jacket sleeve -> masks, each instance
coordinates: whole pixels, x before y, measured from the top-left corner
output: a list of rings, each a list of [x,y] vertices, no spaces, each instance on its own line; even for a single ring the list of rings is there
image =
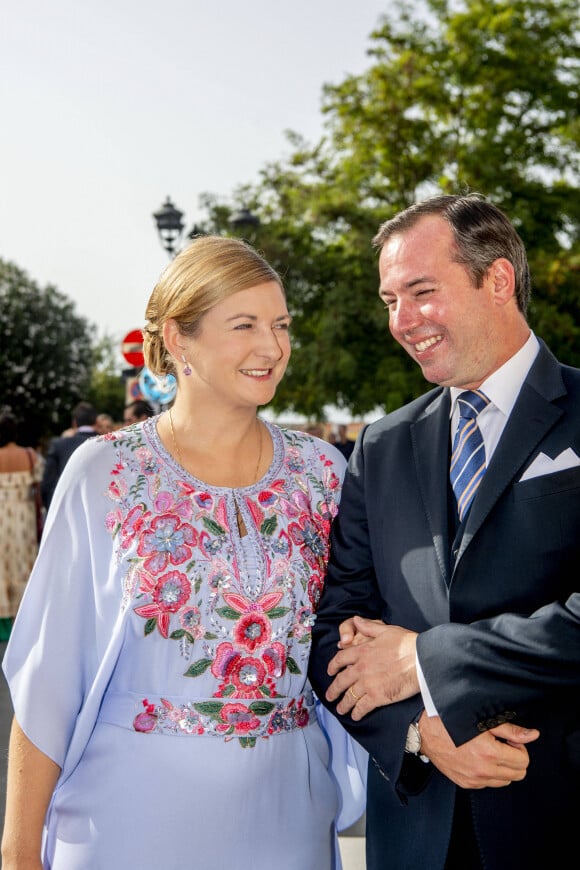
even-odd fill
[[[327,672],[327,666],[337,651],[340,623],[357,613],[370,619],[383,618],[383,605],[375,577],[365,504],[363,432],[360,434],[345,477],[339,510],[332,527],[330,556],[325,586],[313,629],[313,641],[310,659],[309,676],[315,691],[323,704],[337,717],[344,727],[370,754],[370,761],[397,792],[400,800],[405,803],[406,796],[421,789],[432,772],[432,765],[414,764],[416,758],[404,755],[404,746],[408,726],[422,707],[420,695],[398,704],[377,708],[357,723],[349,715],[343,716],[336,713],[336,705],[325,700],[325,692],[332,681]]]
[[[574,593],[566,600],[545,605],[528,616],[509,612],[467,625],[452,623],[436,626],[419,635],[417,643],[418,657],[435,706],[453,740],[460,744],[504,721],[513,721],[524,726],[572,731],[580,728],[580,593]]]

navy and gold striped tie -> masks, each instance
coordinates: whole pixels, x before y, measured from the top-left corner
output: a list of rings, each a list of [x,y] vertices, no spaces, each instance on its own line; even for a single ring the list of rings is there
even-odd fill
[[[459,422],[453,445],[450,470],[450,477],[456,500],[459,519],[462,522],[468,511],[486,469],[485,447],[477,421],[478,414],[491,402],[484,393],[478,390],[476,391],[465,391],[459,394],[457,401],[460,414]]]

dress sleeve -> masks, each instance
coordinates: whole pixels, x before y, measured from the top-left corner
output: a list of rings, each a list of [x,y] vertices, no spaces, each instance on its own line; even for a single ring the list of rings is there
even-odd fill
[[[102,689],[115,656],[112,641],[119,618],[119,594],[110,538],[105,527],[107,467],[111,456],[108,445],[86,443],[73,454],[60,479],[48,514],[39,552],[22,600],[2,665],[9,686],[16,718],[24,732],[36,746],[62,768],[76,736],[80,752],[86,740],[82,730],[90,729],[98,711]]]

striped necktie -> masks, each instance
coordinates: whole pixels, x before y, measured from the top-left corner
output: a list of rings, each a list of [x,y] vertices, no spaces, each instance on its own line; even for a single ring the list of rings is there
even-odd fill
[[[479,391],[465,391],[459,394],[457,401],[460,414],[459,422],[453,445],[450,470],[450,477],[456,500],[459,519],[461,523],[468,511],[486,469],[485,449],[483,439],[477,421],[477,416],[490,401],[484,393]]]

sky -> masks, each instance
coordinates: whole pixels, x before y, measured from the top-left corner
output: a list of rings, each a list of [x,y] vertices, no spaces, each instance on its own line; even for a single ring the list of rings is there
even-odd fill
[[[0,15],[0,257],[16,264],[42,287],[52,284],[75,303],[76,313],[94,325],[96,338],[107,333],[120,343],[126,333],[143,325],[146,301],[169,258],[159,241],[152,215],[169,196],[184,213],[187,229],[204,216],[198,197],[207,192],[228,203],[237,186],[258,181],[260,169],[292,152],[284,131],[293,129],[314,144],[323,133],[322,92],[324,83],[339,84],[349,74],[359,74],[371,65],[369,36],[389,7],[389,0],[245,0],[51,0],[1,0]]]

